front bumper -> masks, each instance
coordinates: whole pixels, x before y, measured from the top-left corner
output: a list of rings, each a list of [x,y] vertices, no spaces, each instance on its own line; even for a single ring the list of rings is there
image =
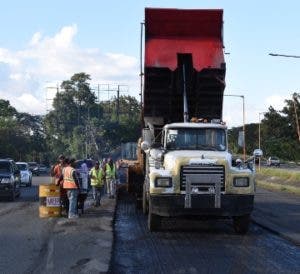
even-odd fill
[[[211,216],[240,216],[251,213],[253,209],[254,195],[225,194],[221,195],[221,208],[215,208],[215,204],[214,195],[206,194],[191,194],[191,208],[185,208],[185,194],[178,194],[176,195],[150,195],[151,212],[158,215],[167,217],[172,216],[188,215]]]
[[[0,184],[0,197],[6,197],[10,196],[13,192],[13,186],[10,184]]]

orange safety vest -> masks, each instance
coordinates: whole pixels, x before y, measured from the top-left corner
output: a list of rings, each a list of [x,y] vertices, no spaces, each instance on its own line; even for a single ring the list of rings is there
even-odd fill
[[[66,189],[77,189],[77,186],[73,177],[73,172],[75,172],[75,169],[69,166],[63,169],[63,188]]]
[[[54,168],[54,181],[55,185],[58,185],[58,181],[60,177],[62,174],[62,172],[63,168],[61,164],[57,164]]]

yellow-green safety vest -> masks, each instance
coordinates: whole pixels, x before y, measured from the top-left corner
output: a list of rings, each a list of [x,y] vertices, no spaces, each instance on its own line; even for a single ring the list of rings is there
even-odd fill
[[[92,168],[90,172],[91,177],[93,176],[97,178],[95,179],[96,178],[91,178],[91,185],[94,186],[99,186],[99,187],[103,185],[103,179],[102,181],[103,174],[102,170],[100,167],[97,171],[95,168]]]
[[[111,179],[115,179],[116,170],[115,167],[114,163],[112,169],[111,167],[107,162],[106,167],[106,178]]]

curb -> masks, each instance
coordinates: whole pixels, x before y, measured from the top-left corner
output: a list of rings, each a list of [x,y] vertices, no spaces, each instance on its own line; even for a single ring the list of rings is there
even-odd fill
[[[273,228],[270,227],[273,225],[268,225],[264,224],[258,220],[252,214],[251,218],[252,222],[256,225],[274,234],[283,238],[288,241],[297,246],[300,246],[300,241],[295,240],[293,237],[290,237],[284,233],[277,230]]]

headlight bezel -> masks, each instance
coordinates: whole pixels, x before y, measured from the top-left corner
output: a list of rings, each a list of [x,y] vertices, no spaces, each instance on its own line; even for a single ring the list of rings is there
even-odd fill
[[[156,177],[154,183],[155,187],[166,188],[171,188],[173,187],[172,178],[170,177]]]
[[[249,177],[234,177],[233,179],[233,183],[234,187],[249,187],[250,183]],[[244,182],[241,182],[242,181]]]

